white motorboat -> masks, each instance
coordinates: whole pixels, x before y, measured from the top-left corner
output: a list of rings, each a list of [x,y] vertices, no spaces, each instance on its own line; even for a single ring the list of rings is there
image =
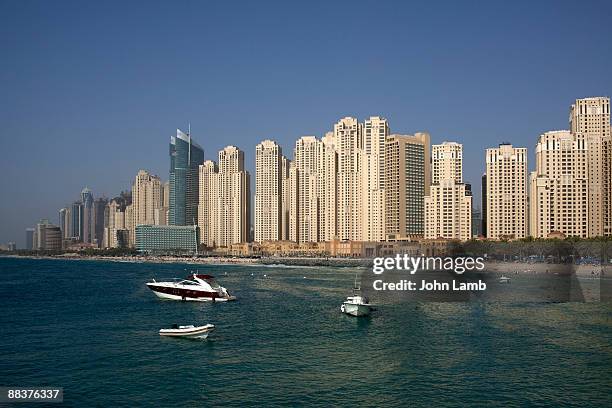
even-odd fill
[[[510,283],[510,278],[505,276],[501,276],[499,279],[499,283]]]
[[[349,296],[343,303],[340,308],[341,312],[356,317],[369,315],[373,308],[369,301],[366,297],[362,296],[360,292],[360,287],[357,286],[357,275],[355,279],[355,284],[353,292],[353,296]]]
[[[227,289],[218,284],[211,275],[197,274],[193,273],[186,280],[174,279],[173,281],[159,282],[154,280],[146,284],[158,297],[164,299],[190,301],[205,301],[222,302],[236,300],[235,296],[230,295]]]
[[[346,314],[357,317],[361,316],[365,316],[369,315],[372,310],[372,305],[368,301],[368,299],[360,295],[346,297],[348,298],[346,300],[341,306],[341,311]]]
[[[214,330],[215,326],[212,324],[207,324],[203,326],[185,325],[179,325],[174,324],[171,328],[167,329],[160,329],[158,333],[162,336],[178,337],[199,338],[205,338]]]

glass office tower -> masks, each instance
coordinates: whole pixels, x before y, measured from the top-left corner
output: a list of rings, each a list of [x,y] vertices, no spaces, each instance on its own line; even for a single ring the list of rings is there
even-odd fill
[[[199,165],[204,162],[204,151],[198,144],[193,141],[190,134],[186,134],[177,128],[177,135],[171,137],[170,148],[170,162],[169,185],[170,189],[169,200],[169,224],[182,226],[187,225],[193,225],[197,223],[198,217],[197,211],[199,196],[199,185],[198,181],[199,171]]]

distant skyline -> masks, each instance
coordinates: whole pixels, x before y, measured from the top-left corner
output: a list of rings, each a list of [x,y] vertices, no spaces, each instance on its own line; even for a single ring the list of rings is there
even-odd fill
[[[464,145],[464,180],[473,186],[475,206],[480,203],[480,178],[485,169],[485,149],[506,141],[529,150],[529,170],[533,169],[534,147],[541,132],[568,128],[568,108],[578,98],[612,94],[612,5],[607,1],[577,2],[438,2],[434,4],[399,2],[233,2],[224,4],[197,2],[30,2],[4,1],[0,3],[1,92],[0,97],[0,192],[0,245],[12,240],[23,248],[26,229],[45,217],[57,224],[59,209],[77,199],[86,185],[97,196],[113,197],[130,187],[139,169],[145,169],[168,181],[170,136],[191,124],[192,136],[204,149],[206,159],[216,159],[218,151],[230,143],[242,149],[254,192],[255,145],[267,138],[279,142],[285,156],[292,158],[295,141],[305,135],[323,136],[341,117],[387,117],[392,133],[429,132],[432,144],[453,140]]]

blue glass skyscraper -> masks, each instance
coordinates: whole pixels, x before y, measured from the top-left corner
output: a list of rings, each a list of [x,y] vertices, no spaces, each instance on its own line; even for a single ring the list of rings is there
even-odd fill
[[[169,185],[170,189],[169,198],[169,224],[183,226],[197,224],[198,214],[199,184],[198,180],[199,172],[199,165],[204,162],[204,151],[198,144],[193,141],[190,134],[186,134],[177,128],[177,135],[171,137],[170,146],[170,162]]]

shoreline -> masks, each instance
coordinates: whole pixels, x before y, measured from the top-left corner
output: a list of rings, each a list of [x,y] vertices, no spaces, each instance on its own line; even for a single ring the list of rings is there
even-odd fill
[[[295,257],[277,257],[255,258],[226,257],[216,256],[196,258],[189,258],[174,256],[114,256],[70,254],[60,255],[23,255],[1,254],[0,258],[27,259],[90,261],[100,261],[126,263],[149,263],[170,264],[175,263],[197,265],[242,265],[251,266],[258,265],[262,266],[273,265],[291,267],[350,267],[363,268],[371,266],[372,260],[361,258],[344,258],[322,257],[317,258]],[[581,277],[598,277],[604,275],[602,265],[565,265],[541,263],[517,262],[491,262],[484,272],[490,273],[513,274],[537,274],[558,273],[558,270],[565,274],[572,267],[574,273]]]

